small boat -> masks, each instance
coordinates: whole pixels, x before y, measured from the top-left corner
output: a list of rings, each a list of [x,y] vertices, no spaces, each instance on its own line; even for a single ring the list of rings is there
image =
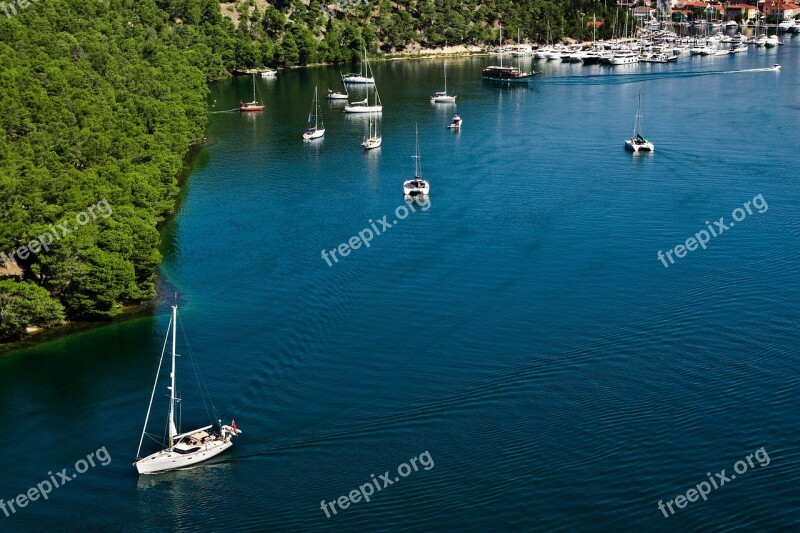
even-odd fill
[[[349,99],[349,95],[350,94],[346,93],[335,92],[328,88],[327,92],[326,99],[331,100],[345,100]]]
[[[321,123],[317,87],[315,89],[314,98],[312,102],[312,109],[309,113],[308,118],[308,127],[303,134],[303,140],[308,141],[323,137],[325,133],[324,123]],[[312,115],[314,124],[312,127]]]
[[[361,145],[365,151],[375,149],[380,147],[382,143],[382,138],[378,130],[378,126],[377,119],[374,114],[370,114],[368,125],[368,132]],[[373,128],[373,123],[374,125],[374,131]]]
[[[772,35],[768,37],[764,43],[764,47],[770,48],[783,44],[780,40],[777,35]]]
[[[794,19],[787,19],[780,22],[777,26],[777,30],[780,31],[787,32],[785,31],[790,31],[792,27],[794,27],[796,23]]]
[[[447,128],[452,129],[460,129],[462,125],[463,121],[461,117],[456,112],[454,115],[451,123],[447,125]]]
[[[648,140],[644,138],[641,132],[641,120],[642,116],[641,111],[641,93],[640,91],[638,101],[633,134],[631,138],[625,140],[625,148],[636,153],[642,151],[646,151],[650,152],[654,151],[654,144]]]
[[[730,52],[732,54],[741,53],[745,53],[748,51],[748,47],[744,44],[739,44],[739,45],[731,47]]]
[[[265,107],[256,97],[255,73],[252,75],[253,87],[253,101],[249,102],[241,102],[239,108],[241,112],[249,112],[262,111]]]
[[[277,77],[277,71],[275,70],[269,69],[260,73],[261,77],[268,78],[273,78]]]
[[[739,25],[738,24],[735,20],[731,20],[727,22],[726,21],[725,28],[728,29],[737,29]]]
[[[415,126],[415,143],[416,151],[414,156],[411,157],[415,160],[415,178],[403,182],[403,192],[405,197],[426,196],[430,193],[430,186],[429,182],[421,177],[421,170],[419,150],[418,131]]]
[[[773,64],[775,65],[768,70],[776,71],[779,71],[781,69],[781,65],[777,64]]]
[[[212,424],[181,434],[176,423],[176,408],[180,400],[176,395],[176,353],[177,305],[172,307],[172,317],[169,324],[160,363],[152,393],[137,453],[137,460],[133,463],[139,474],[153,474],[190,466],[208,460],[233,446],[232,438],[241,433],[234,421],[229,425],[221,425],[217,428]],[[172,340],[169,400],[167,427],[168,436],[165,449],[141,458],[140,454],[148,423],[163,361],[166,344],[171,335]]]

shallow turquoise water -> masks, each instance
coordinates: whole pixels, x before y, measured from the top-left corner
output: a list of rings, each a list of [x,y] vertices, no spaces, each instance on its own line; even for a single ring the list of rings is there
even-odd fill
[[[208,135],[213,144],[198,155],[179,214],[164,232],[163,294],[180,293],[183,326],[221,414],[245,430],[233,449],[212,466],[138,480],[131,467],[168,318],[167,298],[157,315],[71,336],[0,359],[0,420],[8,432],[0,459],[0,498],[10,499],[104,445],[112,458],[0,522],[2,529],[177,530],[545,530],[790,529],[800,524],[796,506],[798,399],[798,201],[796,139],[800,124],[800,38],[787,36],[784,47],[721,58],[685,58],[678,64],[610,68],[534,62],[538,74],[527,88],[499,88],[479,80],[488,58],[448,60],[448,86],[456,93],[465,128],[458,134],[446,129],[454,107],[430,105],[426,97],[441,84],[441,61],[425,60],[373,65],[384,107],[381,150],[364,155],[358,147],[368,123],[323,103],[326,137],[314,146],[300,141],[314,86],[336,88],[339,70],[326,68],[282,72],[276,80],[257,80],[268,108],[262,114],[214,113]],[[329,268],[321,256],[382,217],[393,223],[403,180],[411,177],[415,122],[419,126],[423,175],[431,181],[432,201]],[[763,446],[771,459],[666,519],[656,504],[676,497]],[[656,254],[674,247],[761,193],[767,206],[665,269]],[[328,519],[320,507],[427,451],[435,462]],[[634,156],[622,150],[642,90],[646,133],[657,145],[653,155]],[[215,85],[210,102],[212,112],[234,108],[251,91],[249,78]],[[184,421],[204,423],[188,370]],[[779,63],[781,72],[740,72]]]

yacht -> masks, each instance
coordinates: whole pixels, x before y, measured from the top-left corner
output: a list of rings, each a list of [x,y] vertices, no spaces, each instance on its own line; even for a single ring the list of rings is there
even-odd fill
[[[777,27],[778,31],[784,31],[782,32],[790,31],[792,27],[794,27],[796,23],[794,19],[786,19],[779,23]]]
[[[783,44],[778,37],[777,34],[768,37],[764,43],[764,47],[770,48]]]
[[[725,28],[727,29],[731,29],[733,30],[738,29],[739,25],[738,24],[735,20],[731,20],[727,22],[726,21]]]
[[[482,74],[484,79],[490,81],[506,83],[527,83],[535,72],[525,72],[516,67],[510,66],[503,66],[502,61],[502,54],[500,57],[500,65],[490,65],[483,69]],[[500,45],[502,49],[502,26],[500,29]]]
[[[641,131],[642,127],[641,122],[641,93],[640,91],[638,101],[633,134],[631,138],[625,140],[625,148],[636,153],[643,151],[651,152],[654,151],[654,144],[648,140],[644,138]]]
[[[256,93],[255,74],[252,75],[253,85],[253,100],[249,102],[240,102],[240,106],[239,110],[242,112],[251,112],[262,111],[265,107],[261,101],[256,97]]]
[[[272,69],[269,69],[261,72],[261,77],[268,78],[273,78],[277,77],[277,71]]]
[[[424,196],[428,196],[430,190],[430,186],[429,182],[421,177],[421,170],[419,150],[418,131],[415,126],[415,155],[411,157],[415,160],[415,178],[403,182],[403,192],[405,197]]]
[[[346,84],[372,84],[376,83],[369,67],[366,48],[363,46],[363,60],[361,63],[359,73],[350,73],[342,75],[342,81]]]
[[[456,95],[448,95],[447,90],[447,62],[445,59],[444,64],[444,90],[435,92],[430,98],[431,103],[455,103],[456,99]]]
[[[623,49],[615,52],[611,58],[610,63],[612,65],[619,65],[637,63],[639,62],[639,58],[632,50],[628,49]]]
[[[378,130],[378,123],[377,118],[374,113],[369,115],[368,132],[361,145],[365,151],[375,149],[380,147],[382,143],[382,137]]]
[[[312,109],[308,116],[308,127],[303,134],[303,140],[308,141],[323,137],[325,133],[324,123],[321,122],[317,87],[315,88],[314,98],[312,102]],[[313,119],[313,127],[312,124],[312,117]]]
[[[241,433],[233,420],[230,425],[219,424],[216,428],[213,423],[191,431],[181,433],[179,427],[181,417],[178,413],[184,405],[176,395],[176,356],[177,306],[172,306],[172,317],[169,323],[158,369],[137,453],[137,459],[133,464],[139,474],[154,474],[191,466],[212,458],[233,446],[232,438]],[[167,388],[169,395],[165,448],[142,458],[141,453],[145,435],[153,439],[153,435],[147,433],[147,426],[152,409],[166,348],[171,335],[171,365],[169,374],[170,384]],[[187,355],[191,358],[191,352]]]

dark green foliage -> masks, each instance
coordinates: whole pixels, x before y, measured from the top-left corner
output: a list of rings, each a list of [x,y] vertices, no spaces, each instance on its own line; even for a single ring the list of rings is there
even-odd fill
[[[239,0],[237,9],[240,15],[239,31],[257,43],[260,53],[246,52],[246,45],[237,41],[237,67],[290,66],[318,63],[338,63],[358,60],[362,41],[371,52],[402,52],[410,45],[418,43],[425,47],[439,47],[445,45],[496,45],[501,24],[506,39],[516,40],[518,28],[523,40],[546,42],[548,21],[551,39],[557,41],[566,36],[590,39],[592,16],[602,23],[597,32],[597,38],[608,38],[623,31],[627,10],[617,10],[614,3],[585,0],[556,1],[552,0],[357,0],[330,2],[311,0],[308,5],[298,0],[274,0],[260,13],[252,0]]]
[[[189,145],[203,138],[208,118],[206,99],[209,79],[224,77],[237,60],[233,25],[221,16],[218,0],[49,0],[35,3],[12,18],[0,16],[0,164],[0,251],[7,254],[47,232],[50,224],[69,221],[74,227],[77,214],[105,199],[114,212],[108,217],[98,216],[48,247],[19,260],[26,281],[0,280],[0,338],[21,336],[27,326],[47,326],[67,318],[103,318],[118,313],[118,303],[153,298],[155,270],[160,260],[158,226],[174,209],[177,181]],[[256,43],[246,34],[246,48],[239,61],[258,62],[262,55]]]
[[[8,280],[0,280],[0,339],[18,339],[24,334],[27,327],[48,327],[62,323],[64,319],[64,308],[56,299],[52,298],[46,289],[31,283]]]

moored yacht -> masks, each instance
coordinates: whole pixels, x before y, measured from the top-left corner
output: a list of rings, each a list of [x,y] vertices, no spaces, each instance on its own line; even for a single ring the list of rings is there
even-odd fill
[[[638,101],[633,134],[631,138],[625,140],[625,149],[635,152],[645,151],[650,152],[654,151],[654,144],[643,137],[641,130],[642,130],[641,111],[641,93],[640,91]]]
[[[404,181],[403,186],[403,192],[405,197],[426,196],[430,193],[430,186],[429,182],[421,177],[421,168],[419,150],[418,131],[415,125],[415,155],[411,157],[415,160],[415,175],[413,179]]]

